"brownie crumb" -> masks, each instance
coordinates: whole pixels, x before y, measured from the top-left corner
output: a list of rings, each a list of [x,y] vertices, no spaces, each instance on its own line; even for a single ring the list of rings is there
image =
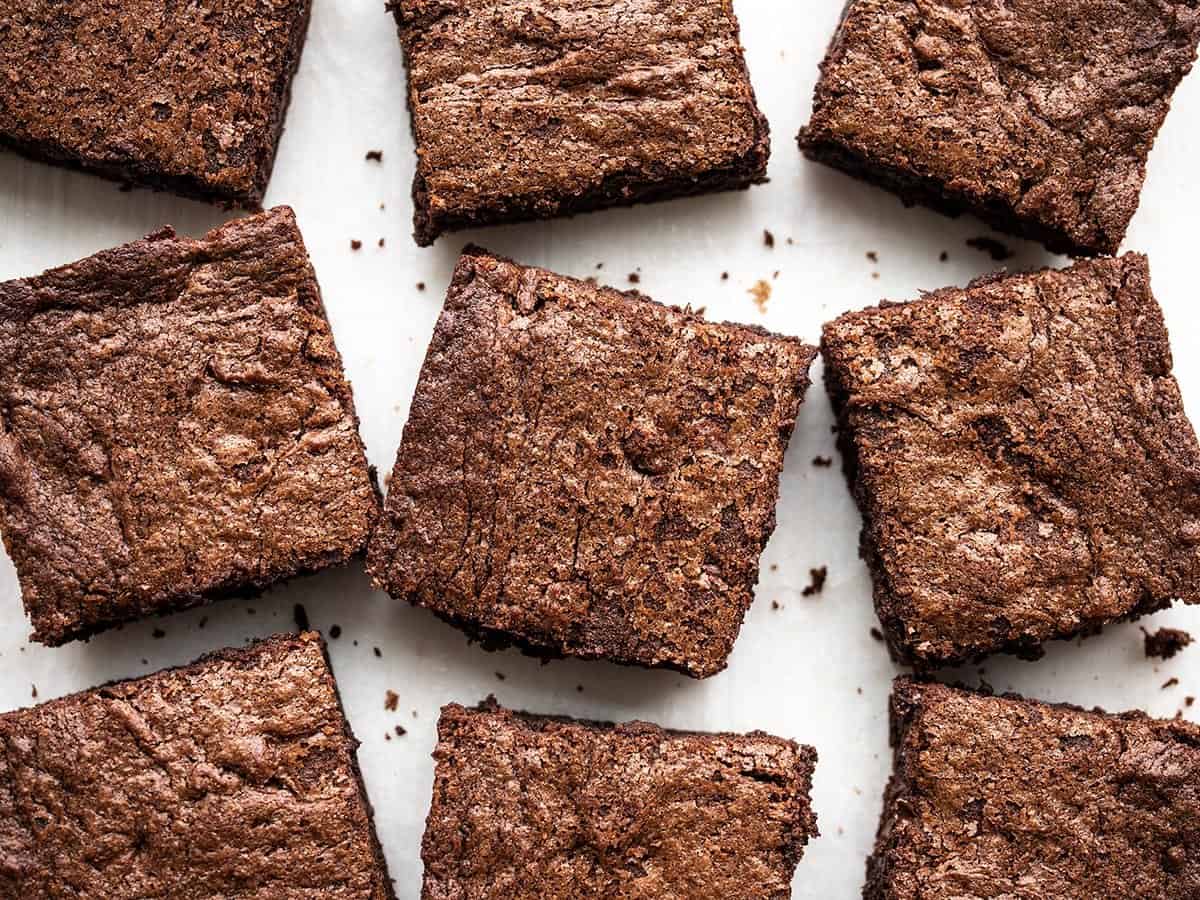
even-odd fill
[[[811,463],[816,467],[825,468],[831,468],[833,461],[831,457],[821,456],[816,456]]]
[[[1163,628],[1152,634],[1143,628],[1144,640],[1144,651],[1147,658],[1171,659],[1194,641],[1188,632],[1179,629]]]
[[[302,632],[310,630],[310,621],[305,607],[301,603],[294,604],[293,614],[294,620],[298,630]]]
[[[204,629],[208,621],[208,616],[204,616],[199,620],[198,625],[198,629]]]
[[[376,658],[381,658],[382,654],[381,649],[376,645],[373,649],[373,653]]]
[[[506,681],[506,675],[499,671],[495,671],[495,677],[500,681]]]
[[[876,251],[871,250],[866,252],[866,257],[869,261],[873,263],[877,263],[879,259],[878,254]]]
[[[423,282],[417,282],[416,287],[417,291],[424,291],[426,288],[426,284]]]
[[[1196,697],[1192,696],[1186,696],[1184,702],[1186,707],[1191,707],[1194,705]]]
[[[628,276],[628,281],[632,284],[636,284],[640,283],[641,279],[640,275],[636,272],[631,272]]]
[[[1177,677],[1172,677],[1162,685],[1161,689],[1164,690],[1177,686],[1181,683]]]
[[[357,239],[350,239],[350,246],[353,252],[361,249],[362,245],[362,241]]]
[[[386,711],[397,711],[398,705],[399,695],[389,688],[385,693],[385,702],[384,706]]]
[[[773,600],[771,603],[772,610],[778,610],[782,608],[781,604]]]
[[[380,150],[370,150],[365,155],[365,159],[368,161],[382,162],[383,156],[383,152]]]
[[[764,245],[768,248],[775,248],[775,238],[771,231],[764,229],[763,238]]]
[[[256,615],[256,609],[252,607],[247,607],[246,609],[247,615],[252,616]]]
[[[342,631],[341,626],[337,624],[333,624],[329,630],[329,635],[331,639],[338,639],[341,635]]]
[[[792,237],[788,237],[786,240],[786,244],[790,246],[794,245],[794,241]]]
[[[35,699],[38,697],[38,692],[36,684],[31,684],[31,697]]]
[[[385,740],[390,741],[391,739],[391,733],[389,732],[385,732]]]
[[[988,253],[994,261],[1004,261],[1012,258],[1015,254],[1013,250],[1001,242],[990,237],[981,236],[965,240],[966,245],[982,252]]]
[[[727,281],[730,276],[728,271],[721,273],[720,280],[723,281]]]
[[[939,256],[939,261],[944,263],[948,261],[949,255],[947,251],[942,251]]]
[[[378,240],[378,247],[383,248],[385,245],[385,238],[381,236]]]
[[[767,305],[772,293],[771,285],[766,280],[759,280],[749,291],[755,304],[758,308],[760,313],[765,313],[767,310]]]
[[[584,690],[584,688],[582,684],[577,684],[576,689],[578,693],[582,693]]]
[[[152,637],[155,639],[160,639],[165,637],[166,633],[163,629],[155,627],[152,632]]]
[[[596,265],[596,269],[599,270],[603,269],[604,265],[604,263],[599,261]]]
[[[394,732],[397,737],[402,737],[407,734],[407,730],[401,725],[394,725]]]
[[[869,632],[872,639],[879,642],[884,642],[884,636],[879,628],[875,627],[871,627]]]
[[[821,593],[827,580],[828,570],[826,566],[820,566],[822,567],[810,569],[810,584],[803,589],[802,595],[806,597],[813,596]]]

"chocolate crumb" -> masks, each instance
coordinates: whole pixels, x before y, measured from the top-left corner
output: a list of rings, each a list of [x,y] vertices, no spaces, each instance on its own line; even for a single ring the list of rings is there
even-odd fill
[[[208,616],[202,616],[198,623],[198,629],[204,629],[208,621]]]
[[[35,699],[38,697],[38,692],[36,684],[31,684],[31,697]]]
[[[866,252],[866,257],[869,261],[873,263],[877,263],[879,259],[878,254],[876,251],[871,250]]]
[[[373,649],[374,656],[378,658],[382,657],[381,649],[376,645]]]
[[[396,736],[401,737],[405,736],[407,734],[407,730],[401,725],[395,725],[394,730]]]
[[[636,284],[640,283],[641,279],[640,275],[636,272],[631,272],[628,276],[628,281],[632,284]]]
[[[786,244],[790,246],[794,244],[794,241],[792,237],[788,237],[786,240]]]
[[[381,236],[378,240],[378,247],[383,248],[385,245],[385,238]]]
[[[770,298],[772,290],[769,282],[760,279],[748,292],[752,297],[761,314],[767,312],[767,305]]]
[[[778,610],[781,608],[780,604],[776,601],[772,601],[771,606],[772,610]]]
[[[416,287],[418,291],[423,291],[427,288],[424,282],[417,282]]]
[[[357,647],[359,645],[359,641],[356,639],[354,639],[352,643],[354,645],[353,646]]]
[[[999,241],[987,236],[981,236],[965,240],[967,246],[989,254],[994,261],[1003,261],[1011,258],[1016,254],[1008,246]]]
[[[720,277],[720,280],[725,281],[727,281],[730,277],[728,272],[722,272],[722,273]]]
[[[252,607],[246,607],[246,611],[248,615],[252,616],[256,615],[256,609]]]
[[[815,467],[828,468],[832,466],[833,461],[831,457],[821,456],[815,456],[812,463]]]
[[[763,236],[764,245],[768,248],[775,248],[775,238],[771,231],[764,229]]]
[[[329,630],[329,636],[333,639],[337,639],[341,636],[342,630],[341,626],[337,624],[333,624]]]
[[[821,593],[827,580],[828,570],[826,566],[820,566],[822,567],[810,569],[810,584],[803,589],[802,595],[806,597],[813,596]]]
[[[390,689],[387,689],[385,695],[385,702],[384,706],[386,711],[397,711],[399,697],[397,693]]]
[[[506,675],[500,671],[496,671],[495,676],[497,680],[502,681],[506,680]]]
[[[872,639],[873,639],[879,642],[884,642],[884,637],[880,629],[876,627],[871,627],[869,632]]]
[[[583,685],[580,684],[576,686],[577,693],[581,693],[585,690],[584,689]]]
[[[772,563],[769,567],[770,571],[774,572],[778,571],[778,564]]]
[[[1194,705],[1196,697],[1192,696],[1186,696],[1185,699],[1185,706],[1190,708]]]
[[[948,261],[949,255],[947,251],[942,251],[939,256],[939,261],[944,263]]]
[[[160,639],[165,637],[166,633],[163,629],[155,627],[152,632],[152,637],[155,639]]]
[[[385,740],[390,741],[391,739],[391,733],[387,732],[385,732]]]
[[[354,251],[361,249],[362,245],[362,241],[357,239],[351,239],[350,242],[351,249]]]
[[[777,271],[774,271],[772,276],[772,280],[777,280],[780,274],[780,270],[775,270]]]
[[[1179,679],[1176,677],[1172,677],[1162,685],[1161,689],[1165,690],[1179,685]]]
[[[366,153],[365,158],[366,160],[371,161],[382,162],[383,156],[383,152],[380,150],[371,150]]]
[[[599,261],[596,265],[596,269],[599,270],[603,269],[604,265],[604,263]]]
[[[301,603],[294,604],[293,614],[294,620],[298,630],[304,632],[310,630],[310,621],[305,607]]]
[[[1153,658],[1170,659],[1192,643],[1194,639],[1188,632],[1182,630],[1169,628],[1161,628],[1152,635],[1143,628],[1144,640],[1144,653],[1147,658]]]

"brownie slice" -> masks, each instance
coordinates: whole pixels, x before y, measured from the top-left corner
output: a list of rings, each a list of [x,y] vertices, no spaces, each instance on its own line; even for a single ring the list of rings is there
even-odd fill
[[[142,616],[191,607],[221,595],[259,588],[288,577],[344,561],[363,551],[380,506],[358,431],[352,398],[322,305],[319,290],[291,209],[283,208],[230,223],[197,240],[178,239],[170,229],[32,278],[0,283],[0,532],[14,561],[36,641],[57,645]]]
[[[746,326],[709,323],[692,313],[499,258],[470,247],[458,263],[422,369],[392,476],[384,514],[370,544],[368,567],[378,587],[433,611],[492,646],[515,644],[543,656],[566,655],[672,668],[700,678],[723,670],[756,586],[760,553],[774,526],[779,473],[816,350],[800,342]]]
[[[168,0],[128,0],[116,5],[100,0],[76,0],[69,4],[40,0],[0,0],[0,143],[32,158],[187,196],[257,209],[266,189],[308,23],[309,0],[201,0],[183,4]]]
[[[739,41],[739,27],[730,0],[599,0],[585,4],[564,0],[391,0],[408,69],[408,96],[418,157],[414,188],[416,242],[428,246],[443,232],[488,224],[545,218],[717,190],[742,188],[764,181],[770,149],[768,124],[758,108]]]
[[[921,203],[951,215],[968,210],[998,229],[1042,242],[1051,250],[1079,255],[1114,254],[1138,205],[1147,156],[1166,115],[1174,89],[1193,63],[1200,34],[1200,12],[1194,0],[1032,0],[1016,3],[970,0],[951,3],[906,0],[850,0],[821,68],[811,122],[800,134],[801,149],[810,157],[898,193],[906,203]]]
[[[861,547],[874,577],[876,607],[895,658],[920,667],[947,665],[1001,650],[1036,657],[1043,641],[1097,631],[1103,624],[1165,608],[1174,599],[1200,603],[1200,449],[1181,402],[1161,312],[1152,295],[1146,257],[1133,255],[1080,263],[1066,270],[986,278],[964,289],[943,289],[913,302],[850,313],[825,326],[822,350],[848,472],[864,521]]]
[[[891,707],[895,769],[886,793],[875,851],[868,865],[864,900],[967,900],[971,898],[1062,898],[1066,900],[1136,897],[1146,900],[1182,900],[1200,895],[1200,727],[1181,721],[1155,721],[1138,712],[1119,715],[1041,703],[1014,696],[997,697],[900,678],[895,685]]]
[[[187,666],[93,689],[31,708],[0,715],[0,896],[127,898],[167,897],[390,898],[394,896],[356,760],[357,744],[344,717],[318,635],[279,635],[244,648],[219,651]]]
[[[809,839],[819,835],[809,798],[816,751],[760,732],[743,735],[674,732],[644,723],[611,725],[509,712],[490,699],[476,709],[446,705],[439,722],[433,799],[421,848],[425,868],[422,900],[634,897],[678,900],[790,898],[792,876]]]

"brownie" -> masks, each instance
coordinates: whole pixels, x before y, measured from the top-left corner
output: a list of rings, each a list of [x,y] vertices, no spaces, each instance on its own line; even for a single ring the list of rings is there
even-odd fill
[[[566,0],[391,0],[408,69],[408,99],[418,157],[413,193],[416,243],[429,246],[443,232],[483,225],[543,218],[719,190],[743,188],[764,181],[770,149],[768,124],[756,105],[730,0],[598,0],[584,4]]]
[[[279,635],[244,648],[219,651],[187,666],[108,685],[0,716],[0,897],[53,897],[136,898],[160,897],[387,898],[394,897],[356,759],[356,742],[345,719],[318,635]]]
[[[900,678],[895,684],[891,707],[895,770],[887,789],[875,850],[868,865],[864,900],[966,900],[973,898],[1063,898],[1067,900],[1136,897],[1146,900],[1182,900],[1200,895],[1200,728],[1187,722],[1153,720],[1140,713],[1115,715],[1010,696],[998,697]]]
[[[367,565],[378,587],[433,611],[491,646],[516,645],[545,657],[566,655],[678,670],[702,678],[723,669],[754,593],[760,553],[774,525],[778,479],[815,350],[797,339],[775,336],[754,327],[709,323],[692,313],[499,258],[469,247],[455,270],[418,382],[391,480],[384,514],[371,540]]]
[[[309,0],[201,0],[183,4],[168,0],[128,0],[119,4],[90,0],[66,4],[43,0],[0,0],[0,144],[35,159],[88,171],[110,178],[202,199],[258,209],[267,185],[309,19]]]
[[[1200,12],[1194,0],[1028,0],[1018,3],[971,0],[920,2],[913,0],[849,0],[822,66],[810,123],[799,136],[806,155],[899,194],[906,203],[921,203],[948,214],[970,211],[997,229],[1044,243],[1051,250],[1079,255],[1111,254],[1117,250],[1138,204],[1148,154],[1167,112],[1174,89],[1193,63],[1200,34]]]
[[[678,900],[788,898],[793,874],[808,841],[819,834],[809,798],[816,751],[757,731],[748,735],[680,733],[644,723],[612,725],[510,712],[489,701],[474,709],[446,705],[439,721],[433,799],[421,848],[425,871],[421,900],[618,897]]]
[[[261,588],[281,579],[344,561],[363,551],[380,503],[366,463],[354,407],[303,242],[290,209],[282,208],[229,223],[198,240],[176,238],[170,229],[29,279],[0,283],[0,532],[14,562],[36,641],[57,645],[145,615],[190,607],[222,595]]]
[[[1115,259],[1084,261],[1064,270],[985,278],[964,289],[943,289],[912,302],[850,313],[825,326],[822,346],[827,384],[838,417],[839,440],[863,519],[862,550],[874,578],[876,607],[895,658],[923,668],[956,663],[1001,650],[1036,657],[1043,641],[1096,632],[1102,625],[1164,608],[1174,599],[1200,603],[1200,450],[1180,399],[1161,311],[1151,293],[1147,258],[1131,254]]]

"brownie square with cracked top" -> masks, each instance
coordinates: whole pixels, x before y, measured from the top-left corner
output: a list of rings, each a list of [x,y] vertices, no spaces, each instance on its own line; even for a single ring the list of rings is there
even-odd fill
[[[1180,399],[1161,311],[1152,295],[1146,257],[1133,255],[1079,263],[1065,270],[985,278],[964,289],[944,289],[915,301],[850,313],[825,326],[822,349],[828,386],[839,421],[839,439],[863,519],[862,550],[874,577],[876,607],[895,658],[922,668],[952,664],[1001,650],[1036,657],[1043,641],[1096,632],[1102,625],[1164,608],[1174,599],[1200,603],[1200,449]]]
[[[14,562],[36,641],[57,645],[145,615],[181,609],[347,560],[363,551],[380,503],[366,462],[351,394],[293,211],[282,207],[220,227],[198,240],[176,238],[170,229],[31,278],[0,283],[0,533]]]
[[[864,900],[971,900],[975,898],[1058,898],[1080,900],[1134,896],[1148,900],[1183,900],[1200,894],[1200,728],[1190,722],[1153,720],[1140,713],[1112,714],[1038,702],[1010,695],[999,697],[901,678],[896,681],[890,710],[895,769],[886,792],[875,851],[868,864]]]
[[[32,158],[199,199],[258,209],[267,185],[309,19],[309,0],[199,0],[181,4],[166,0],[124,0],[119,5],[97,0],[76,0],[69,4],[40,0],[0,0],[0,144]]]
[[[687,311],[495,257],[469,247],[457,266],[420,377],[393,472],[383,516],[371,542],[367,565],[378,587],[433,611],[491,645],[515,644],[543,656],[566,655],[673,669],[702,678],[723,669],[753,595],[761,550],[774,527],[779,473],[816,350],[796,340],[751,327],[710,323]]]
[[[489,701],[472,710],[452,703],[443,709],[439,723],[433,798],[420,853],[425,867],[422,900],[634,897],[679,900],[790,898],[793,873],[809,840],[819,834],[809,798],[817,753],[811,748],[759,732],[743,735],[668,731],[647,723],[612,725],[510,712]]]
[[[356,760],[357,743],[343,715],[335,683],[317,634],[278,635],[243,648],[218,651],[184,667],[112,684],[0,716],[0,897],[15,898],[72,896],[130,900],[152,897],[342,898],[346,900],[383,900],[394,897]]]
[[[1114,254],[1138,205],[1148,153],[1166,116],[1174,89],[1193,64],[1200,33],[1200,11],[1193,0],[955,0],[850,0],[823,63],[810,124],[799,135],[806,155],[898,193],[906,203],[918,202],[952,215],[968,210],[1000,230],[1043,242],[1051,250],[1079,255]]]
[[[730,0],[603,0],[584,4],[564,0],[391,0],[408,69],[408,99],[418,157],[413,190],[416,242],[428,246],[443,232],[483,225],[551,217],[719,190],[742,188],[764,181],[770,149],[768,124],[758,108],[739,41],[739,28]]]

